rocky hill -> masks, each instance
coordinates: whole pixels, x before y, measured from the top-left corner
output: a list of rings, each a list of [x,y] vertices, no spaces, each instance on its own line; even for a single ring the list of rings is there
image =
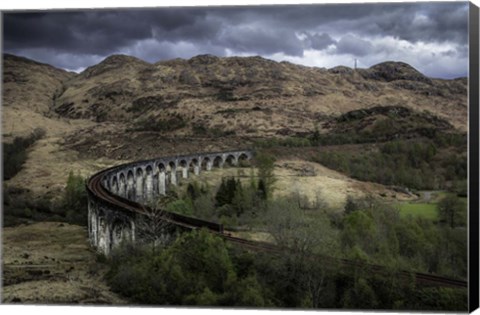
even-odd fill
[[[199,55],[188,60],[177,59],[151,64],[130,56],[114,55],[78,74],[71,73],[21,57],[4,54],[4,88],[3,103],[5,108],[15,108],[17,112],[27,110],[50,118],[85,119],[95,123],[110,122],[119,123],[129,131],[154,131],[179,135],[210,136],[226,135],[253,136],[291,135],[311,131],[317,126],[327,126],[324,121],[351,111],[373,107],[398,106],[408,108],[418,112],[427,112],[447,121],[458,130],[465,131],[467,115],[467,79],[445,80],[428,78],[407,64],[399,62],[385,62],[366,69],[353,69],[341,66],[330,69],[305,67],[285,62],[277,62],[258,57],[235,57],[221,58],[210,55]]]
[[[37,127],[41,127],[54,133],[59,130],[65,130],[65,128],[59,124],[58,117],[52,117],[52,109],[54,105],[56,96],[62,93],[63,89],[63,84],[75,76],[76,74],[25,58],[7,54],[3,54],[2,84],[3,88],[2,99],[2,125],[4,141],[9,141],[15,136],[23,136],[29,133]]]
[[[14,107],[27,109],[44,114],[48,113],[52,105],[54,94],[61,91],[63,83],[75,76],[75,74],[64,70],[58,69],[49,65],[40,63],[29,59],[8,54],[4,54],[3,63],[3,106],[8,107]]]
[[[429,134],[434,130],[466,132],[467,126],[467,78],[448,80],[428,78],[409,65],[399,62],[385,62],[366,69],[353,69],[346,67],[327,69],[306,67],[284,62],[277,62],[258,57],[237,57],[221,58],[209,55],[201,55],[188,60],[177,59],[151,64],[130,56],[114,55],[78,74],[68,72],[21,57],[4,54],[2,123],[4,142],[12,141],[15,137],[28,135],[38,126],[46,130],[46,136],[31,149],[28,162],[22,172],[12,179],[12,185],[46,187],[64,183],[65,169],[84,169],[86,175],[113,160],[145,159],[165,154],[191,153],[198,151],[214,151],[249,146],[252,140],[264,137],[305,136],[317,129],[322,133],[335,133],[347,138],[356,135],[365,141],[372,137],[392,139],[402,134],[413,137]],[[101,157],[110,160],[99,163]]]
[[[378,106],[403,106],[420,112],[427,111],[446,120],[458,129],[465,130],[467,115],[467,82],[465,78],[453,80],[443,80],[428,78],[407,64],[398,62],[385,62],[366,69],[355,70],[345,67],[337,67],[329,70],[305,67],[285,62],[276,62],[259,57],[237,57],[221,58],[209,55],[201,55],[188,60],[178,59],[149,64],[133,57],[115,55],[88,69],[65,83],[65,91],[55,99],[54,111],[62,116],[76,119],[85,118],[99,122],[114,121],[128,124],[131,130],[149,130],[191,135],[202,133],[249,135],[261,136],[279,134],[291,134],[313,130],[314,126],[327,117],[340,115],[349,111]]]

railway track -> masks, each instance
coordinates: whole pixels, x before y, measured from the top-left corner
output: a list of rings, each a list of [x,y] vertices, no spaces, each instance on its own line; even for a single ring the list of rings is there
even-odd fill
[[[467,281],[449,278],[441,276],[417,272],[399,271],[392,271],[383,266],[345,259],[316,255],[310,255],[309,259],[316,259],[328,266],[339,266],[352,269],[357,268],[377,274],[386,275],[397,275],[406,279],[410,279],[414,277],[417,283],[425,285],[438,286],[457,288],[468,288]],[[207,228],[211,233],[216,235],[231,243],[237,244],[243,248],[259,252],[265,252],[281,254],[289,250],[273,244],[255,241],[234,237],[225,232],[212,229],[211,225],[201,224],[201,220],[199,220],[200,224],[194,224],[182,222],[182,216],[178,216],[177,219],[173,219],[167,215],[164,219],[168,222],[183,229],[192,230],[203,228]],[[102,184],[102,178],[111,168],[93,175],[87,182],[87,188],[94,196],[111,205],[130,211],[141,214],[146,214],[149,208],[143,205],[114,194],[107,190]]]

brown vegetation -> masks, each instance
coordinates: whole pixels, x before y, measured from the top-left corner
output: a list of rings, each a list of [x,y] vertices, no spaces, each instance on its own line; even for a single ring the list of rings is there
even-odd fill
[[[70,304],[74,303],[87,304],[124,304],[123,300],[110,291],[102,279],[106,271],[106,266],[96,261],[96,255],[88,244],[86,228],[70,224],[54,222],[42,222],[29,225],[24,225],[2,229],[2,236],[3,242],[2,251],[3,275],[2,302],[11,303],[43,303]]]

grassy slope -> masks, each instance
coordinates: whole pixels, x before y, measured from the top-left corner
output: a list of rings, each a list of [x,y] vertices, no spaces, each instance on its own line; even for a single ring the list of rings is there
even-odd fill
[[[438,210],[436,204],[426,203],[404,203],[400,205],[400,216],[403,217],[411,216],[414,217],[422,217],[426,219],[433,220],[438,220]]]
[[[3,228],[2,233],[3,276],[2,303],[16,303],[79,304],[124,304],[124,301],[108,290],[107,286],[102,280],[106,270],[106,266],[96,262],[96,256],[88,243],[86,228],[75,225],[55,222],[42,222],[29,225],[22,225],[12,228]]]

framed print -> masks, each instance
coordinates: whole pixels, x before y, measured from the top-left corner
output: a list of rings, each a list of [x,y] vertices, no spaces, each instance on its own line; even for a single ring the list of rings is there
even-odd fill
[[[479,307],[478,167],[479,9],[473,2],[397,2],[286,4],[186,5],[96,8],[2,9],[2,279],[1,302],[10,305],[88,305],[226,310],[470,312]]]

